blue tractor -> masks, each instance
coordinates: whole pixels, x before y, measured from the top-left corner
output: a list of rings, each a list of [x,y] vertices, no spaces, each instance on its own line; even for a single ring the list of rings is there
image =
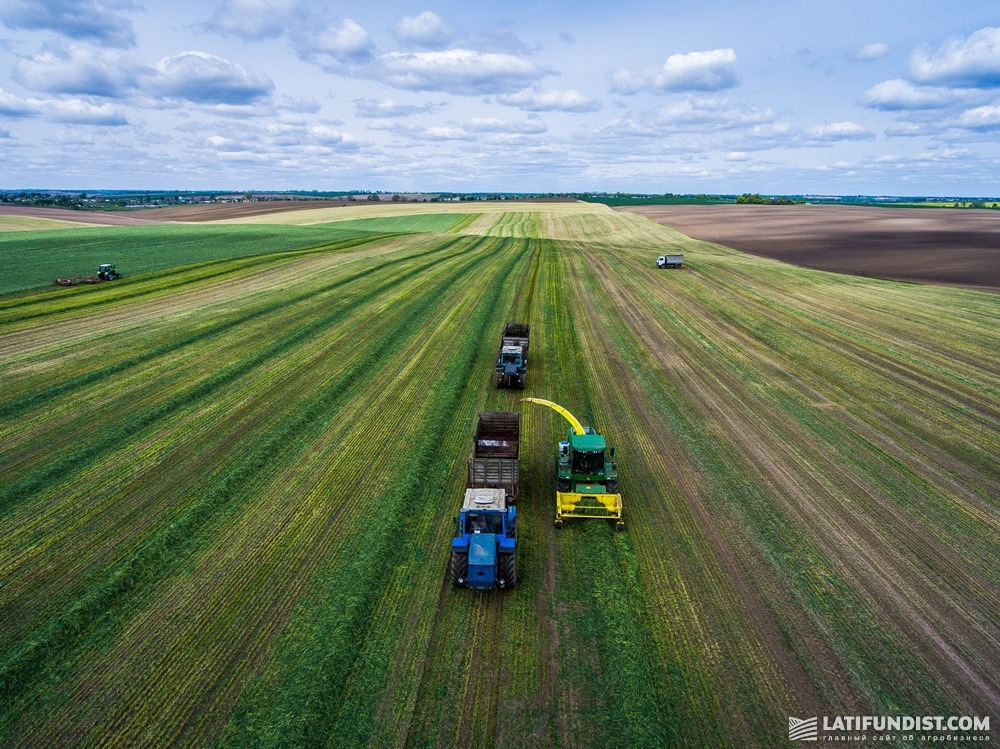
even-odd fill
[[[497,362],[495,368],[495,384],[497,388],[513,388],[522,389],[526,386],[530,325],[522,323],[506,323],[497,357]]]
[[[506,489],[500,488],[470,488],[466,490],[464,503],[456,524],[456,535],[452,542],[450,570],[453,582],[456,586],[483,589],[498,587],[502,589],[513,587],[516,582],[515,548],[516,544],[516,507],[507,505]]]

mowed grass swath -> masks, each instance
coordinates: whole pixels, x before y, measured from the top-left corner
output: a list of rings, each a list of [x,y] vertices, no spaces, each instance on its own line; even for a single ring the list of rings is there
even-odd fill
[[[88,288],[25,290],[0,299],[0,517],[0,744],[14,746],[588,746],[772,746],[786,739],[788,715],[988,715],[1000,694],[1000,365],[996,358],[1000,304],[997,295],[846,277],[795,268],[689,239],[641,217],[590,205],[447,206],[434,216],[407,206],[375,219],[298,212],[284,224],[33,231],[35,246],[58,259],[58,242],[100,231],[105,248],[164,232],[200,239],[161,247],[156,267],[136,268],[122,281]],[[453,589],[447,571],[476,413],[522,409],[517,586],[488,594]],[[600,521],[571,522],[554,530],[555,450],[566,423],[547,409],[521,408],[523,395],[556,400],[616,444],[627,532]],[[492,359],[505,321],[530,323],[532,363],[525,391],[496,390]],[[682,251],[684,270],[657,271],[655,257]],[[250,253],[241,231],[267,233]]]

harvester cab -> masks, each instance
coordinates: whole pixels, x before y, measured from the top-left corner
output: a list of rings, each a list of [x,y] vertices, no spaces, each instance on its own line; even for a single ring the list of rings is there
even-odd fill
[[[123,277],[117,272],[114,264],[107,263],[105,264],[99,264],[98,276],[101,280],[108,281],[117,280]]]
[[[564,518],[573,517],[610,519],[616,521],[617,530],[623,530],[622,499],[619,493],[617,463],[614,447],[608,447],[604,436],[591,427],[583,425],[566,409],[550,401],[526,397],[525,401],[547,406],[564,416],[570,424],[566,439],[559,442],[557,450],[557,476],[556,481],[557,495],[555,525],[562,528]]]
[[[604,436],[599,434],[591,427],[584,427],[584,434],[577,434],[572,428],[568,430],[567,439],[559,443],[557,487],[560,491],[618,493],[617,464],[614,447],[608,448]]]
[[[485,589],[496,587],[503,588],[512,587],[516,582],[515,550],[516,544],[516,507],[508,506],[505,488],[471,488],[466,490],[465,500],[456,524],[456,535],[452,542],[451,575],[455,586]]]

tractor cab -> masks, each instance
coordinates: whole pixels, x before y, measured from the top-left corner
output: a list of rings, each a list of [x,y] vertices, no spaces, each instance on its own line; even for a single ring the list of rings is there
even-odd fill
[[[466,490],[466,495],[460,515],[456,523],[456,535],[452,542],[452,568],[453,580],[456,586],[474,588],[504,588],[513,585],[516,579],[514,556],[516,541],[516,507],[508,506],[505,488],[471,488]]]
[[[523,352],[521,346],[503,346],[501,350],[500,361],[500,365],[518,367],[523,364]]]
[[[109,263],[99,264],[98,275],[101,280],[110,281],[122,278],[121,274],[117,272],[114,264]]]

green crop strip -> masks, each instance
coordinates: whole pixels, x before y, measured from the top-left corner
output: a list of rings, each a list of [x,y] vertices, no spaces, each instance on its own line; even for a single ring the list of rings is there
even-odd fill
[[[634,378],[643,390],[645,399],[657,406],[657,412],[669,417],[672,427],[700,465],[703,476],[710,477],[716,498],[739,518],[739,525],[752,530],[758,546],[764,549],[777,574],[792,575],[788,580],[817,618],[828,622],[828,631],[861,688],[873,682],[884,686],[869,692],[876,712],[895,709],[904,704],[923,704],[927,710],[946,710],[945,703],[924,688],[934,683],[931,672],[917,665],[903,679],[894,676],[884,656],[894,654],[889,663],[902,661],[915,663],[917,654],[905,652],[865,596],[837,574],[835,561],[824,557],[809,534],[799,533],[773,505],[764,490],[748,479],[748,470],[733,470],[743,462],[743,456],[733,452],[695,410],[681,406],[688,398],[665,377],[660,376],[643,361],[643,345],[623,327],[615,337]],[[844,464],[861,476],[870,474],[875,456],[880,470],[869,478],[882,496],[905,506],[913,498],[929,496],[930,484],[918,487],[906,486],[911,479],[901,481],[895,471],[906,470],[889,456],[881,456],[869,445],[851,444],[857,437],[844,431],[829,431],[830,420],[814,407],[807,409],[801,399],[783,398],[775,388],[772,396],[778,409],[808,429]],[[672,316],[671,307],[665,303],[653,302],[659,315]],[[724,350],[713,344],[713,356],[726,357]],[[952,527],[947,521],[941,527]]]

